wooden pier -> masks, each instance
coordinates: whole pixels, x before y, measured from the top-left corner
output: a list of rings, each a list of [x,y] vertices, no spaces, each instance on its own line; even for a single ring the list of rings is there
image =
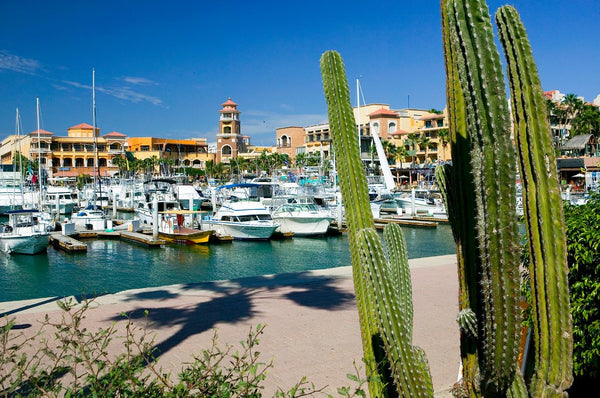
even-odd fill
[[[397,224],[402,226],[406,226],[428,228],[436,228],[439,223],[432,221],[426,221],[418,219],[410,218],[380,218],[374,220],[376,228],[383,229],[386,224],[391,223]]]
[[[69,252],[82,251],[87,251],[87,246],[86,244],[67,235],[63,235],[59,232],[55,232],[50,235],[50,242],[56,247]]]
[[[159,247],[166,242],[161,239],[156,239],[151,235],[136,232],[124,231],[120,231],[120,235],[122,239],[146,245],[150,247]]]

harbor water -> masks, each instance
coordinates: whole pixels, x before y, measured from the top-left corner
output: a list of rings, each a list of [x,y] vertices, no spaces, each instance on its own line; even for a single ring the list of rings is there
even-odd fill
[[[347,234],[342,235],[317,238],[298,238],[257,242],[241,241],[212,245],[194,245],[172,244],[153,249],[118,240],[107,239],[87,240],[88,251],[83,253],[67,253],[49,247],[46,253],[32,256],[0,254],[0,301],[11,301],[47,297],[59,297],[71,295],[85,295],[90,296],[132,289],[183,283],[191,283],[329,268],[351,265]],[[409,258],[416,258],[450,254],[456,253],[449,225],[440,225],[436,228],[403,228],[406,238]]]

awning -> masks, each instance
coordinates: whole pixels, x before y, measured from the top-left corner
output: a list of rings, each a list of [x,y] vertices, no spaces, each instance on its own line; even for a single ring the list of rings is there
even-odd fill
[[[592,134],[585,134],[581,135],[578,135],[572,138],[563,145],[561,149],[566,150],[581,150],[585,149],[586,145],[589,144],[593,136]]]

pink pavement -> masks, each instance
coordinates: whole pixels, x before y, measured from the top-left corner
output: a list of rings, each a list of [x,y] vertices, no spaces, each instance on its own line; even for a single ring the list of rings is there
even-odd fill
[[[274,366],[266,377],[264,396],[272,396],[277,388],[287,389],[304,376],[314,385],[335,396],[338,387],[354,385],[345,377],[349,373],[354,373],[354,362],[364,370],[358,317],[350,266],[332,269],[208,283],[194,283],[125,291],[96,298],[92,309],[87,313],[86,326],[91,329],[108,326],[113,321],[125,323],[122,313],[128,313],[137,325],[145,325],[144,310],[148,310],[148,331],[156,334],[155,343],[161,354],[158,364],[176,374],[182,368],[182,364],[191,362],[194,354],[209,346],[215,329],[218,334],[220,344],[236,344],[245,339],[250,327],[259,324],[267,324],[258,348],[265,363],[273,358]],[[414,311],[414,343],[425,350],[430,365],[436,396],[450,396],[448,391],[456,380],[459,368],[459,334],[455,319],[458,311],[456,261],[453,255],[410,260],[413,289]],[[31,302],[0,303],[0,312],[10,309],[10,317],[16,317],[17,324],[32,325],[34,331],[46,312],[54,317],[59,315],[58,307],[40,298],[41,306]]]

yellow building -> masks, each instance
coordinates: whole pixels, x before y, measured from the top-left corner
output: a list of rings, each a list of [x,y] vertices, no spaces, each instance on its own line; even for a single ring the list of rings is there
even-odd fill
[[[97,128],[95,134],[93,126],[83,123],[67,129],[67,137],[56,136],[51,132],[39,130],[39,140],[37,130],[21,137],[20,143],[16,142],[16,136],[12,135],[3,140],[0,149],[0,157],[3,164],[11,163],[15,152],[21,152],[26,157],[32,160],[40,159],[41,167],[49,177],[75,177],[81,174],[93,175],[95,170],[99,176],[109,176],[119,171],[112,164],[112,158],[117,155],[123,155],[126,142],[126,136],[116,132],[112,132],[103,136],[99,135],[101,129]],[[98,167],[94,170],[96,156],[98,160]],[[95,155],[94,148],[95,142],[97,150]]]
[[[175,166],[179,166],[199,168],[204,168],[205,164],[207,160],[214,160],[214,154],[208,153],[208,146],[206,138],[189,139],[185,140],[147,137],[130,137],[127,141],[127,148],[128,152],[132,152],[136,158],[142,159],[155,157],[159,159],[169,159],[173,160]]]

